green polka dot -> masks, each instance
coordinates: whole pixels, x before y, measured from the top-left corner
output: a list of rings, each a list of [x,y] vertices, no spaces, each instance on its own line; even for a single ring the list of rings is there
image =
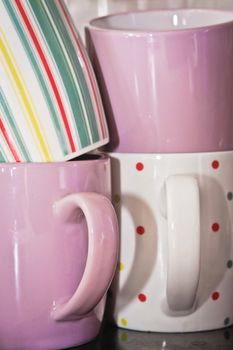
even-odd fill
[[[232,268],[233,264],[233,261],[232,260],[228,260],[227,265],[227,266],[229,269]]]
[[[126,324],[128,324],[126,319],[124,318],[123,317],[120,321],[121,325],[125,327],[128,325]]]
[[[230,324],[230,318],[228,317],[227,316],[224,320],[224,325],[226,326]]]
[[[119,194],[115,194],[113,199],[116,204],[120,203],[121,199],[120,195]]]
[[[229,331],[225,331],[224,333],[224,337],[227,341],[228,340],[232,337],[231,336]]]
[[[232,192],[228,192],[227,194],[227,198],[228,200],[232,200],[233,198],[233,193]]]
[[[123,342],[127,342],[128,338],[128,334],[124,332],[121,334],[120,335],[120,341]]]

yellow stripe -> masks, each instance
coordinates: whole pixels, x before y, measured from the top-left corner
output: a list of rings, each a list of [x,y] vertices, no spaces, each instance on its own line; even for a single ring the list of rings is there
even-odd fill
[[[42,151],[42,160],[43,158],[47,161],[51,161],[52,159],[50,152],[48,148],[49,148],[44,139],[37,121],[38,119],[34,112],[32,103],[29,99],[29,94],[26,90],[25,85],[23,82],[23,78],[20,75],[20,73],[16,63],[15,62],[12,52],[10,52],[10,48],[2,41],[3,37],[6,44],[6,39],[1,29],[0,30],[0,49],[12,76],[26,110],[28,115],[35,134],[39,143],[40,150]]]

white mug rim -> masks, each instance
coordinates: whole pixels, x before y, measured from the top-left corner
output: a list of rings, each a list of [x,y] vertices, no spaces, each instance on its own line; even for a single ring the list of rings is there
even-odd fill
[[[106,35],[111,34],[119,35],[125,34],[133,36],[161,35],[163,34],[176,35],[190,33],[190,32],[205,31],[233,25],[233,11],[227,10],[207,8],[184,8],[170,9],[166,9],[151,9],[141,10],[139,9],[122,12],[118,12],[92,18],[86,26],[86,30],[87,29],[99,32]],[[227,17],[229,18],[215,23],[198,25],[194,26],[181,27],[173,28],[162,29],[144,28],[132,28],[111,26],[107,26],[107,21],[113,19],[117,19],[121,17],[139,16],[145,14],[145,15],[154,14],[159,15],[164,14],[168,14],[177,15],[183,13],[188,14],[197,13],[205,14],[203,13],[214,15],[222,15],[223,17]]]

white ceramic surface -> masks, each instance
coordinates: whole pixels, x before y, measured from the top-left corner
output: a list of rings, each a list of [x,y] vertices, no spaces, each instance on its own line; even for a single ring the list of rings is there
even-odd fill
[[[118,326],[141,331],[176,332],[185,332],[217,329],[233,324],[233,300],[232,296],[233,284],[233,249],[232,245],[233,233],[232,229],[233,221],[233,152],[229,152],[163,155],[143,154],[123,154],[111,153],[113,181],[113,200],[119,221],[121,238],[120,257],[118,268],[112,287],[112,295],[108,309],[110,316]]]
[[[201,9],[179,9],[181,10],[153,11],[148,11],[130,12],[129,15],[123,12],[118,15],[99,17],[90,22],[92,24],[100,29],[111,30],[122,30],[134,32],[144,32],[148,31],[152,32],[167,31],[171,31],[190,28],[191,29],[199,28],[209,26],[226,23],[232,20],[232,12],[228,11],[208,11]]]
[[[78,0],[66,0],[66,3],[71,14],[83,40],[85,40],[84,28],[92,18],[99,16],[103,16],[111,13],[125,11],[140,9],[141,10],[149,9],[174,8],[198,7],[211,8],[226,9],[233,10],[233,0]]]

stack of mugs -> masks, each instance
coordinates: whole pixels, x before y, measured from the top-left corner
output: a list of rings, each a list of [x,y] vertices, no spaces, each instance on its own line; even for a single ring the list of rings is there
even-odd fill
[[[99,84],[110,132],[110,142],[105,148],[112,160],[113,199],[120,227],[120,253],[117,272],[111,287],[110,317],[120,327],[143,331],[174,332],[187,332],[222,328],[233,324],[233,115],[233,13],[207,9],[181,9],[177,10],[153,10],[118,13],[93,19],[86,28],[86,44]]]
[[[0,310],[0,349],[5,350],[53,350],[75,346],[91,340],[99,333],[105,306],[106,294],[116,268],[119,242],[117,218],[111,202],[110,158],[106,155],[90,151],[95,150],[109,141],[108,130],[97,84],[88,56],[76,32],[67,10],[61,0],[0,0],[0,9],[0,185],[1,207],[0,230],[1,234],[0,249]]]
[[[0,349],[5,350],[52,350],[71,347],[90,341],[99,333],[105,308],[107,290],[112,282],[107,315],[119,326],[140,331],[185,332],[222,328],[233,324],[233,56],[233,13],[211,10],[188,10],[140,11],[116,14],[93,19],[86,29],[87,51],[81,42],[70,16],[62,0],[0,0],[0,193],[2,201],[0,259],[0,310]],[[120,227],[120,255],[119,246],[118,223]]]

